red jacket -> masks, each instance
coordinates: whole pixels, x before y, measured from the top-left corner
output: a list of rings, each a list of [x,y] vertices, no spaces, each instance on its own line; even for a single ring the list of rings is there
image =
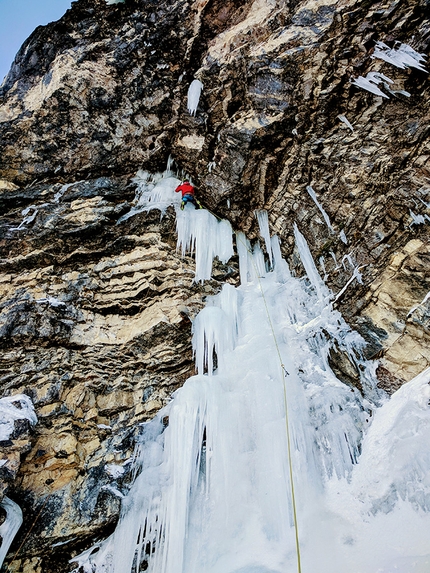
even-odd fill
[[[182,193],[182,197],[187,194],[193,195],[194,197],[194,186],[193,186],[189,183],[184,183],[180,185],[175,189],[175,192],[180,192]]]

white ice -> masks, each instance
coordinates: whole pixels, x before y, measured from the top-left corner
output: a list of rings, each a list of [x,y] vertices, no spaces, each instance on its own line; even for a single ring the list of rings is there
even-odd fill
[[[187,99],[187,108],[190,115],[195,116],[197,111],[198,105],[200,100],[201,92],[203,88],[203,84],[199,80],[195,79],[191,83],[188,90]]]
[[[236,232],[236,246],[239,257],[239,268],[241,284],[257,281],[266,274],[266,268],[263,253],[258,243],[252,247],[249,241],[242,232]]]
[[[23,394],[16,395],[5,397],[0,399],[0,441],[7,440],[9,439],[14,430],[14,424],[15,420],[21,420],[28,419],[32,425],[37,424],[37,419],[31,399],[27,396]]]
[[[413,67],[422,71],[427,72],[427,71],[423,64],[426,60],[426,55],[417,52],[407,44],[402,44],[397,48],[390,48],[385,43],[378,41],[375,47],[374,54],[370,57],[374,58],[381,59],[399,68],[404,69],[409,67]]]
[[[38,213],[39,209],[34,205],[31,205],[22,210],[21,215],[24,217],[18,227],[11,228],[10,230],[13,231],[21,230],[24,227],[28,225],[34,221]],[[42,207],[46,205],[47,204],[43,204]]]
[[[164,173],[151,174],[145,171],[139,171],[133,180],[137,184],[135,203],[132,209],[118,220],[118,224],[138,213],[155,209],[160,210],[162,217],[169,206],[174,206],[176,213],[177,246],[183,256],[187,253],[194,255],[196,262],[195,282],[202,282],[211,278],[213,261],[216,257],[225,264],[233,255],[232,227],[227,220],[220,220],[206,209],[195,209],[194,205],[187,203],[184,210],[180,210],[181,192],[176,193],[175,189],[182,182],[172,170],[172,162],[169,163]]]
[[[413,225],[418,225],[425,224],[426,222],[426,217],[420,214],[415,214],[411,209],[410,211],[410,215],[412,219],[412,221],[409,226],[411,227]]]
[[[258,221],[260,233],[261,237],[263,238],[265,243],[266,251],[268,255],[271,267],[273,263],[271,240],[269,228],[268,217],[267,211],[263,210],[258,210],[254,212]]]
[[[62,185],[59,191],[55,194],[53,199],[54,203],[58,203],[61,201],[60,200],[69,188],[83,182],[84,181],[76,181],[78,182],[74,182]]]
[[[5,496],[0,503],[0,505],[6,513],[5,521],[0,526],[0,536],[1,540],[0,553],[0,567],[1,567],[13,540],[23,521],[23,517],[21,509],[14,501]]]
[[[122,476],[123,476],[125,471],[122,465],[116,464],[107,464],[105,468],[106,473],[112,477],[112,478],[117,479]]]
[[[318,200],[316,194],[314,190],[311,186],[307,186],[306,189],[308,193],[320,211],[323,216],[325,222],[326,222],[327,226],[333,234],[334,230],[330,222],[329,216],[328,215]]]
[[[344,230],[342,229],[339,235],[340,238],[344,244],[348,244],[348,241]]]
[[[57,299],[48,295],[47,296],[36,300],[35,302],[39,304],[48,304],[51,306],[56,307],[65,306],[67,305],[63,302]]]
[[[353,132],[354,130],[353,126],[351,124],[347,118],[343,115],[337,115],[338,119],[342,122]]]
[[[385,87],[394,82],[389,78],[382,73],[374,72],[369,72],[366,77],[360,76],[353,81],[352,84],[357,86],[370,92],[376,95],[389,99],[389,96],[379,89],[378,85],[382,83]]]
[[[345,292],[351,283],[352,284],[356,279],[359,284],[363,284],[362,277],[359,267],[355,267],[352,275],[344,286],[337,294],[335,298],[335,301],[339,300],[340,298]]]
[[[118,220],[118,224],[139,213],[156,209],[160,210],[162,217],[169,206],[179,206],[181,199],[180,193],[175,193],[175,189],[181,182],[171,170],[169,166],[164,173],[151,174],[146,171],[140,170],[132,180],[136,185],[136,195],[132,209]]]
[[[333,259],[333,260],[335,264],[335,270],[337,270],[341,267],[340,266],[337,261],[335,253],[333,251],[329,251],[329,253]]]
[[[319,262],[322,270],[324,274],[323,279],[324,283],[326,281],[328,276],[326,270],[324,258],[322,255],[319,259]]]
[[[428,292],[420,303],[412,308],[408,313],[407,316],[408,317],[414,313],[420,306],[425,305],[425,304],[430,298],[430,292]]]
[[[225,263],[233,256],[232,229],[230,223],[224,220],[220,221],[208,211],[204,209],[200,209],[196,210],[191,204],[186,204],[184,211],[177,210],[177,245],[183,256],[188,252],[195,255],[196,266],[195,277],[195,282],[201,282],[211,278],[213,261],[216,256],[221,262]]]
[[[273,271],[265,270],[262,250],[250,244],[242,232],[236,234],[241,280],[239,288],[226,284],[218,295],[211,297],[193,322],[193,343],[197,372],[174,394],[172,402],[151,421],[143,425],[134,467],[135,480],[128,495],[123,499],[120,520],[112,536],[73,559],[85,573],[133,573],[138,569],[154,573],[292,573],[297,571],[296,531],[298,535],[303,573],[424,573],[429,570],[430,492],[430,369],[401,388],[389,400],[376,388],[375,363],[366,362],[362,355],[364,340],[348,327],[331,303],[332,295],[318,274],[305,239],[296,226],[294,237],[307,277],[293,278],[280,252],[279,241],[272,237]],[[345,354],[355,367],[365,394],[337,379],[329,364],[333,347]],[[293,490],[297,519],[293,510]]]
[[[351,253],[347,253],[349,254],[344,255],[341,261],[341,263],[344,269],[346,270],[346,267],[345,262],[346,260],[349,264],[351,268],[355,268],[356,265],[355,264]]]
[[[299,251],[301,260],[308,278],[316,292],[320,306],[324,307],[331,297],[331,293],[321,278],[317,270],[313,259],[306,241],[304,237],[300,232],[296,224],[294,224],[294,233],[297,247]]]

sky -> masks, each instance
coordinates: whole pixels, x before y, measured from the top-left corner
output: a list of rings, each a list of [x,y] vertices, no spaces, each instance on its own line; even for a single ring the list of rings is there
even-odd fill
[[[71,5],[71,0],[0,0],[0,85],[4,77],[8,72],[16,54],[22,44],[36,27],[59,19]]]

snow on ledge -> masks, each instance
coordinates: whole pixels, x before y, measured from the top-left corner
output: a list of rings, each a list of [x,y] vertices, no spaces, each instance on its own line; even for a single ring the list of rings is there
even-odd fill
[[[26,419],[33,425],[37,423],[37,419],[32,401],[28,396],[21,394],[17,395],[6,397],[0,399],[0,441],[10,440],[9,439],[14,430],[14,421]]]

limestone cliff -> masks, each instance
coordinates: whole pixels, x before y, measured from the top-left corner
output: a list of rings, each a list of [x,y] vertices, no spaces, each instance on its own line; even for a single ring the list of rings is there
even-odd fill
[[[390,392],[429,365],[429,247],[428,242],[430,174],[429,124],[430,108],[428,73],[416,67],[397,67],[375,56],[376,41],[396,50],[403,42],[422,54],[430,52],[429,1],[281,0],[131,0],[107,7],[105,0],[78,0],[60,21],[36,30],[24,44],[0,90],[0,287],[1,395],[24,393],[32,397],[40,423],[32,430],[23,426],[4,448],[3,478],[10,496],[24,507],[24,524],[11,552],[10,571],[70,571],[69,558],[111,528],[118,516],[119,500],[114,488],[126,486],[129,476],[114,469],[131,456],[138,424],[152,416],[193,371],[190,341],[191,319],[207,294],[216,291],[221,280],[237,281],[236,263],[216,267],[214,280],[203,286],[192,284],[193,262],[175,253],[174,214],[142,213],[116,224],[131,209],[136,191],[132,178],[139,168],[154,172],[164,169],[169,155],[197,182],[202,203],[253,238],[257,235],[253,210],[268,209],[271,231],[278,234],[292,270],[302,272],[293,244],[293,222],[305,233],[322,275],[338,297],[337,305],[345,317],[366,339],[368,357],[381,359],[378,373],[382,387]],[[373,71],[385,75],[380,96],[355,86],[352,81]],[[195,77],[204,85],[196,116],[187,113],[187,89]],[[333,352],[333,368],[351,384],[357,376],[341,355]]]

